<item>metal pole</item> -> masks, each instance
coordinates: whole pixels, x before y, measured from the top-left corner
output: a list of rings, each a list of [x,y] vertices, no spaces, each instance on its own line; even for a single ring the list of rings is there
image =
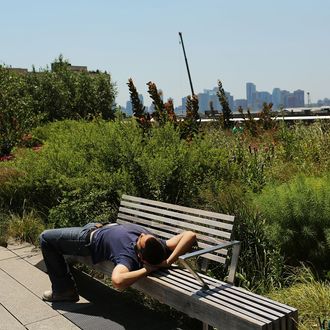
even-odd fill
[[[187,59],[185,50],[183,41],[182,34],[180,31],[179,34],[180,37],[183,50],[185,62],[186,64],[188,74],[190,85],[192,95],[195,95],[193,88],[193,86],[192,82],[189,68]]]

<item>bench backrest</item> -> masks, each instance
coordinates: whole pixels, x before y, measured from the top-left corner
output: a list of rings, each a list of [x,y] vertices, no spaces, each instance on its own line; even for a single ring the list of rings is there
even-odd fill
[[[220,243],[227,242],[231,240],[234,216],[207,211],[166,203],[127,195],[123,195],[121,200],[117,222],[121,224],[128,223],[135,223],[141,225],[160,237],[164,239],[168,239],[173,236],[185,230],[192,230],[197,234],[198,246],[200,249],[211,247]],[[225,264],[227,259],[227,249],[223,249],[219,251],[203,255],[203,258]]]

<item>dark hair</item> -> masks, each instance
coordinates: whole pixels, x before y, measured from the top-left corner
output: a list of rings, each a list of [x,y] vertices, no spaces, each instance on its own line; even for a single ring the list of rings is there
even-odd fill
[[[156,265],[160,263],[164,260],[166,259],[166,251],[164,246],[160,241],[160,240],[155,237],[150,237],[146,240],[144,249],[141,251],[141,255],[143,259],[144,260],[148,263],[152,265]]]

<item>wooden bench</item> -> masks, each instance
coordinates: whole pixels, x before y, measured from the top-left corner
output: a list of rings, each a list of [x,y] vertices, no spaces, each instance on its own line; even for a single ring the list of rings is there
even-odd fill
[[[239,254],[239,241],[231,241],[232,230],[234,221],[234,216],[205,211],[131,196],[123,195],[119,209],[117,223],[121,224],[128,223],[140,224],[162,238],[167,239],[184,230],[191,230],[196,232],[198,241],[198,250],[180,257],[180,262],[184,267],[175,267],[168,269],[162,269],[153,273],[146,278],[140,280],[133,285],[134,288],[194,318],[201,320],[204,324],[203,329],[208,329],[209,325],[213,326],[220,330],[267,329],[281,330],[290,329],[297,329],[297,322],[298,314],[295,308],[276,302],[233,285]],[[228,275],[226,283],[205,275],[209,262],[228,265]],[[74,257],[69,258],[89,265],[96,270],[110,276],[113,268],[112,262],[103,262],[92,266],[90,258]],[[201,264],[203,271],[195,272],[188,260],[193,257],[194,263]]]

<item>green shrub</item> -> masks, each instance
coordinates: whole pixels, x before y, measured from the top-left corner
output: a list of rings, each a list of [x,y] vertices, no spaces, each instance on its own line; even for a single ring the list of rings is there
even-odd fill
[[[26,82],[23,76],[8,69],[0,65],[0,156],[7,155],[11,152],[13,148],[37,121],[37,117],[33,113],[32,100],[30,96],[27,92]]]
[[[330,155],[328,151],[330,146],[330,132],[328,123],[324,123],[320,121],[308,126],[301,124],[296,124],[293,126],[287,127],[283,122],[275,137],[279,142],[277,154],[287,163],[291,162],[299,165],[300,172],[311,175],[329,171],[330,159]]]
[[[298,176],[290,182],[277,186],[266,187],[257,200],[258,207],[265,216],[267,220],[267,229],[273,240],[279,244],[286,259],[289,264],[296,265],[301,261],[310,262],[318,269],[330,269],[330,262],[329,258],[330,248],[330,181],[329,177],[318,178]]]
[[[44,224],[40,217],[33,211],[25,213],[21,216],[13,214],[9,215],[7,221],[8,225],[7,230],[7,236],[17,240],[22,241],[28,242],[37,245],[38,243],[38,238],[40,234],[45,228]]]
[[[222,213],[235,215],[235,222],[233,236],[232,238],[241,242],[241,250],[238,265],[236,280],[236,284],[259,293],[268,292],[271,288],[282,286],[284,261],[280,253],[279,247],[271,241],[265,227],[265,219],[255,208],[250,196],[237,181],[230,184],[223,182],[217,184],[213,184],[209,190],[204,189],[201,195],[204,201],[204,207]]]
[[[318,281],[307,267],[299,267],[290,277],[290,281],[293,282],[290,287],[270,292],[268,295],[270,298],[294,307],[298,309],[298,328],[303,330],[320,329],[319,324],[319,320],[330,320],[330,284],[327,282]]]
[[[114,105],[116,93],[116,86],[111,80],[110,74],[97,71],[93,73],[83,72],[73,72],[70,68],[70,64],[60,55],[52,65],[52,72],[47,69],[43,69],[37,72],[33,68],[33,72],[27,74],[25,77],[28,83],[28,92],[31,96],[33,100],[34,113],[41,114],[44,122],[68,119],[89,119],[95,116],[99,116],[104,119],[114,119]]]

